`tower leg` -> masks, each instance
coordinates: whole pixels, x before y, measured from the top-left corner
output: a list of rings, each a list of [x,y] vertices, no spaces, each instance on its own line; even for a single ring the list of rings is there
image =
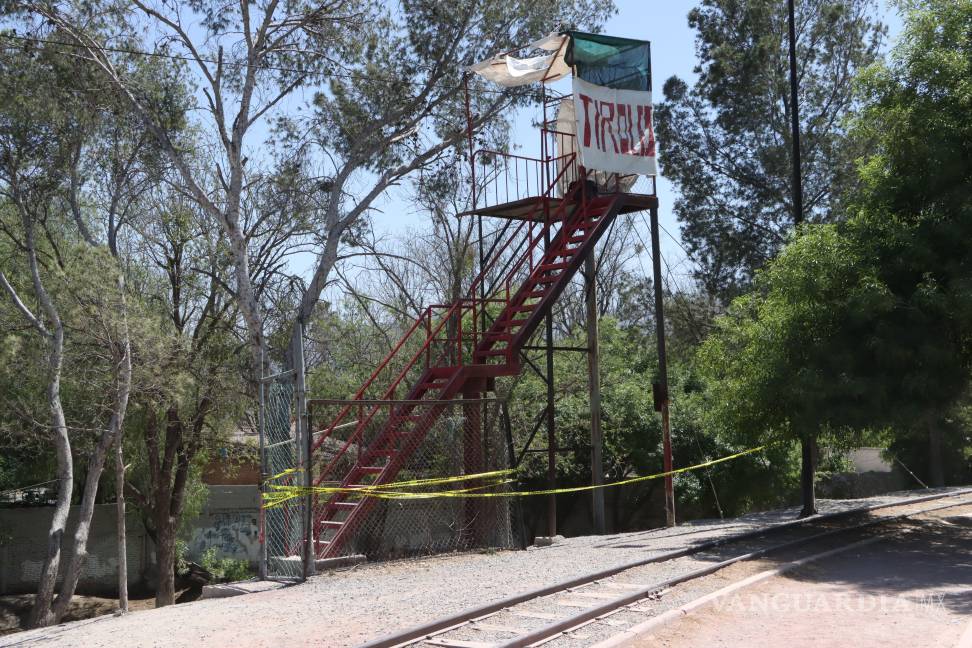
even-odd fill
[[[668,383],[665,338],[665,327],[661,270],[658,213],[657,207],[651,207],[650,212],[650,220],[652,248],[656,329],[658,356],[658,372],[659,388],[655,398],[659,401],[658,406],[661,412],[663,441],[664,469],[666,473],[670,472],[673,468],[669,413]],[[675,526],[675,511],[673,481],[671,474],[664,477],[666,525]]]
[[[480,400],[484,394],[477,392],[463,393],[463,398],[469,400],[462,405],[464,422],[463,435],[463,461],[464,475],[477,474],[484,471],[482,408]],[[486,534],[484,508],[485,499],[480,498],[464,498],[463,535],[468,546],[480,546],[485,542]],[[478,484],[473,481],[463,483],[463,488],[471,488]]]
[[[585,260],[586,303],[587,315],[587,337],[591,427],[591,458],[592,486],[603,486],[603,462],[602,455],[603,439],[601,425],[601,401],[599,371],[598,321],[596,284],[596,263],[593,255],[589,255]],[[596,534],[605,534],[604,491],[600,488],[595,488],[592,492],[593,529]]]

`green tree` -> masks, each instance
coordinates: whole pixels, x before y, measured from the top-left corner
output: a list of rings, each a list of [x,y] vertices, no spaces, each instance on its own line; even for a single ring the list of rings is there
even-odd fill
[[[175,191],[158,188],[153,193],[156,209],[141,215],[138,221],[140,253],[136,258],[138,271],[133,283],[144,311],[134,332],[135,379],[131,450],[136,464],[126,485],[156,546],[157,574],[156,606],[173,604],[175,597],[174,569],[177,558],[176,540],[192,510],[193,491],[198,487],[200,464],[227,431],[247,424],[243,395],[247,363],[240,358],[245,342],[237,328],[239,313],[226,286],[232,273],[219,227]]]
[[[726,301],[748,288],[754,273],[783,246],[793,227],[789,82],[785,3],[774,0],[705,0],[689,13],[689,25],[697,31],[698,80],[693,87],[675,76],[666,81],[656,118],[663,174],[673,182],[679,194],[674,209],[680,221],[683,241],[698,266],[697,275],[709,293]],[[884,30],[871,16],[875,3],[871,0],[803,0],[796,2],[797,46],[805,221],[834,221],[842,217],[841,199],[854,184],[853,162],[866,150],[866,140],[849,141],[842,120],[854,110],[853,78],[876,58]]]
[[[600,320],[599,338],[602,397],[603,462],[606,482],[661,472],[663,463],[660,419],[653,410],[651,383],[658,378],[653,335],[635,326],[621,326],[613,316]],[[788,448],[772,448],[767,452],[751,455],[708,469],[676,476],[677,506],[702,515],[731,514],[745,511],[754,506],[776,505],[793,484],[793,475],[784,468],[789,458]],[[670,366],[673,452],[676,467],[691,465],[737,452],[753,445],[754,439],[710,425],[717,418],[690,363],[676,359]],[[586,361],[582,353],[560,351],[555,353],[556,397],[556,425],[559,447],[570,450],[557,454],[558,477],[560,485],[586,485],[591,483],[590,442],[591,417]],[[511,419],[517,453],[522,449],[545,402],[545,384],[528,369],[514,386],[503,385],[511,391]],[[655,494],[662,484],[660,479],[633,486],[619,487],[610,519],[610,525],[616,530],[635,528],[644,523],[645,510],[637,500]],[[546,457],[542,454],[525,454],[522,467],[526,479],[543,488],[546,472]],[[557,344],[582,346],[586,335],[581,331]],[[543,447],[542,430],[531,447]],[[572,502],[590,495],[582,493],[567,500]]]
[[[255,275],[260,264],[252,258],[251,237],[263,222],[246,220],[246,203],[261,171],[274,162],[260,147],[286,141],[290,146],[278,151],[286,164],[302,169],[303,189],[313,196],[314,226],[299,233],[316,262],[298,297],[297,319],[309,323],[325,287],[329,284],[346,234],[365,218],[385,192],[415,172],[437,162],[465,142],[462,72],[466,66],[514,46],[526,44],[560,21],[596,28],[614,7],[609,0],[576,0],[566,3],[513,0],[463,1],[445,11],[438,0],[414,0],[397,6],[353,0],[271,3],[198,1],[184,7],[148,1],[119,2],[106,0],[102,6],[133,12],[157,43],[187,59],[205,98],[196,114],[217,143],[215,152],[210,168],[193,168],[189,153],[168,139],[155,111],[144,101],[141,85],[119,68],[101,40],[86,32],[86,7],[69,2],[23,3],[60,29],[102,68],[104,75],[130,103],[178,171],[186,191],[223,230],[233,259],[236,300],[247,331],[254,378],[268,354],[265,326],[268,311]],[[525,101],[524,93],[510,90],[495,93],[474,81],[470,98],[475,130],[499,123],[501,113]],[[303,89],[314,96],[310,110],[302,112],[294,96]],[[274,142],[258,142],[260,123],[276,129]],[[209,177],[221,179],[213,191],[206,185]]]
[[[874,318],[893,309],[894,298],[870,273],[854,243],[829,224],[810,227],[757,275],[754,291],[733,301],[699,351],[700,365],[709,385],[710,425],[728,436],[751,443],[779,439],[795,439],[813,450],[820,435],[838,437],[849,428],[867,427],[871,420],[869,416],[885,404],[886,391],[877,384],[881,377],[872,374],[869,364],[883,350],[869,343]],[[815,513],[813,479],[814,459],[802,470],[803,516]]]
[[[972,235],[972,5],[969,1],[910,0],[901,4],[905,12],[905,29],[888,62],[873,66],[862,78],[862,92],[868,103],[853,125],[856,138],[877,142],[877,152],[862,165],[862,192],[853,202],[855,212],[847,233],[857,241],[865,257],[876,260],[878,276],[896,299],[893,315],[876,325],[885,350],[876,367],[899,380],[897,417],[902,427],[922,433],[928,440],[928,473],[931,484],[943,484],[942,430],[948,426],[945,418],[967,389],[972,356],[972,254],[967,243]]]
[[[813,442],[822,434],[838,440],[849,432],[890,427],[908,436],[917,428],[928,432],[932,480],[941,483],[941,414],[953,410],[967,392],[972,364],[972,253],[966,243],[972,235],[972,71],[972,3],[925,0],[906,3],[906,30],[888,65],[876,65],[862,78],[867,104],[855,125],[855,136],[875,141],[877,151],[862,167],[860,192],[850,199],[851,218],[843,225],[808,225],[757,278],[754,292],[735,300],[699,353],[709,380],[717,421],[740,435],[789,437]],[[804,514],[813,513],[813,475],[804,473]]]

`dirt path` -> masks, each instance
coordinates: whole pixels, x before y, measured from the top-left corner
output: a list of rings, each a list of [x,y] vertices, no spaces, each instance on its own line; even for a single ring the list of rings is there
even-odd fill
[[[972,648],[972,515],[964,515],[926,521],[914,531],[820,562],[727,596],[628,644],[640,648],[764,648],[782,646],[789,648],[885,648],[889,646],[907,646],[911,648]]]
[[[0,635],[13,634],[20,631],[25,624],[33,605],[34,595],[0,595]],[[67,622],[87,619],[99,616],[113,614],[118,608],[117,600],[112,598],[93,596],[75,595],[72,599],[70,608],[65,617]],[[129,609],[134,612],[155,608],[154,596],[140,596],[131,598],[129,602]]]

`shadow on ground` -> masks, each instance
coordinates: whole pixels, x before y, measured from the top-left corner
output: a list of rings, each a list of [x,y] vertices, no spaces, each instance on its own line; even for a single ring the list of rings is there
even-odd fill
[[[899,597],[941,605],[958,614],[972,615],[972,514],[965,513],[925,519],[905,520],[845,535],[841,534],[800,548],[766,555],[760,560],[773,566],[849,543],[880,531],[883,539],[875,544],[832,557],[788,572],[784,577],[798,582],[815,583],[829,583],[850,588],[860,594],[870,596]],[[693,556],[700,561],[720,562],[741,553],[738,543],[725,547],[718,547]],[[865,521],[868,516],[861,516],[853,521]],[[766,545],[753,543],[753,548]]]

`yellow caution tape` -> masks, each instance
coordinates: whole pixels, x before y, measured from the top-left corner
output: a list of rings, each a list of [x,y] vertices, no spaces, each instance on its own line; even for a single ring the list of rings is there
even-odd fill
[[[369,486],[367,490],[383,490],[414,487],[419,487],[483,479],[497,478],[507,476],[515,473],[516,469],[504,469],[480,473],[454,476],[450,477],[416,479]],[[271,487],[275,486],[269,483],[294,474],[304,473],[302,468],[291,468],[266,479],[264,483]],[[345,490],[359,492],[365,489],[342,489],[338,487],[335,492]]]
[[[644,476],[635,477],[605,484],[527,491],[511,491],[484,493],[475,491],[512,482],[511,479],[498,479],[515,471],[503,470],[484,473],[443,478],[435,478],[356,488],[326,487],[307,487],[270,484],[271,492],[264,493],[264,508],[271,508],[277,506],[290,499],[310,494],[327,494],[344,493],[364,497],[372,497],[384,499],[430,499],[442,497],[454,497],[477,498],[534,496],[591,491],[595,489],[621,486],[675,475],[722,463],[764,450],[772,444],[765,444],[723,457],[690,466]],[[423,486],[474,480],[482,478],[491,479],[490,483],[465,489],[427,492],[412,492],[387,490],[393,487],[410,486]]]
[[[379,497],[386,499],[404,499],[406,495],[420,493],[396,492],[389,493],[380,489],[394,485],[390,484],[371,487],[350,488],[317,486],[308,488],[303,486],[271,484],[263,495],[265,509],[277,506],[288,500],[304,496],[311,493],[318,494],[328,494],[343,493],[349,495]],[[422,494],[429,495],[458,496],[475,491],[511,483],[516,480],[510,479],[490,479],[485,484],[463,489],[444,491],[438,491]],[[452,478],[443,478],[452,482],[478,479],[479,475],[465,475]],[[481,473],[485,475],[492,473]]]

